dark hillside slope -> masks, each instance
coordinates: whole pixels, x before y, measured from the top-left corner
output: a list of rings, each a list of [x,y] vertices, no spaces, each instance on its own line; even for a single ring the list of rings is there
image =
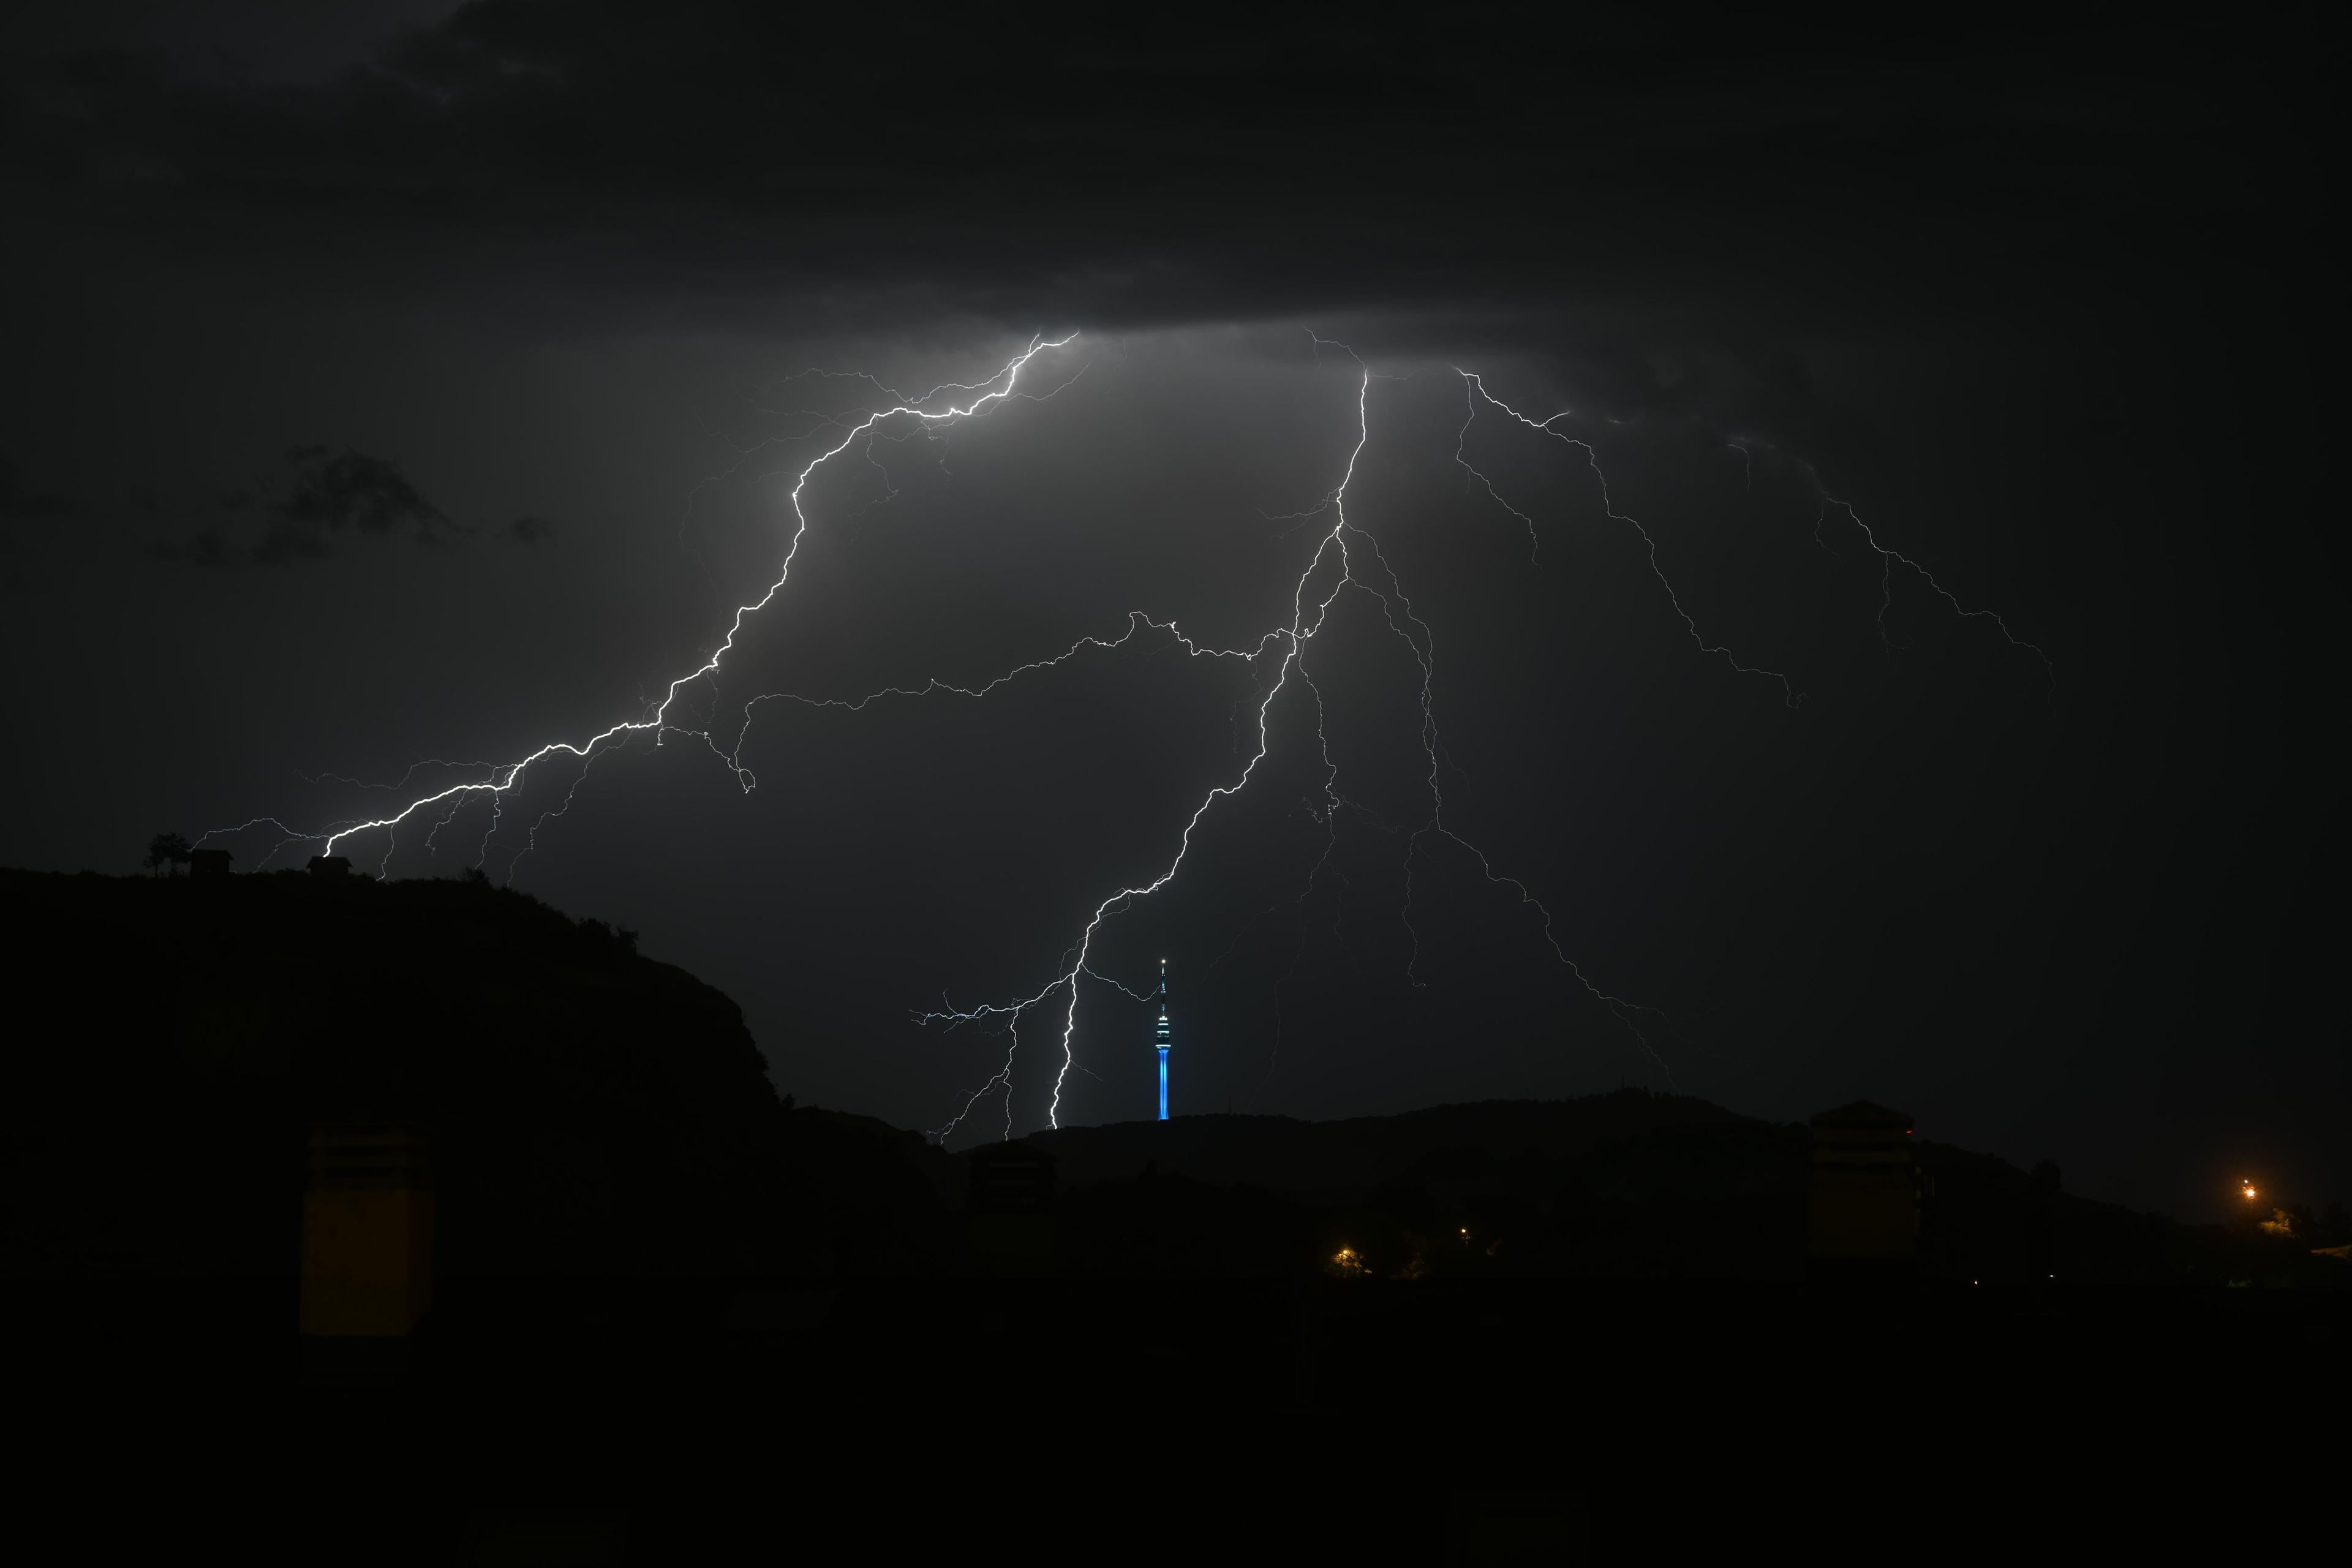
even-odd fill
[[[16,1273],[184,1273],[290,1276],[296,1266],[306,1123],[339,1116],[412,1118],[430,1130],[440,1274],[470,1275],[692,1273],[780,1268],[827,1242],[790,1219],[786,1114],[734,1004],[681,970],[638,957],[624,935],[479,883],[280,875],[151,879],[3,873],[10,987],[39,1018],[6,1048],[7,1269]]]
[[[735,1005],[681,970],[639,957],[625,935],[477,881],[383,882],[305,875],[122,879],[0,871],[6,977],[21,1022],[0,1048],[0,1270],[22,1277],[211,1275],[290,1282],[298,1266],[307,1126],[333,1117],[409,1118],[431,1138],[437,1284],[522,1277],[873,1278],[987,1273],[961,1215],[966,1161],[880,1121],[780,1103]],[[1345,1247],[1368,1278],[1795,1279],[1804,1277],[1810,1133],[1680,1097],[1623,1091],[1571,1101],[1491,1101],[1329,1123],[1222,1115],[1048,1131],[1031,1141],[1055,1159],[1060,1190],[1049,1272],[1075,1276],[1313,1279]],[[2000,1161],[1919,1140],[1921,1273],[1950,1280],[2344,1282],[2352,1268],[2310,1255],[2312,1241],[2197,1229],[2072,1196]]]
[[[1624,1091],[1566,1101],[1489,1101],[1343,1121],[1307,1123],[1277,1117],[1217,1115],[1059,1130],[1031,1139],[1055,1156],[1066,1184],[1109,1189],[1085,1200],[1090,1215],[1169,1210],[1181,1184],[1258,1190],[1265,1201],[1306,1212],[1313,1245],[1362,1253],[1376,1275],[1418,1271],[1551,1277],[1660,1277],[1765,1280],[1802,1279],[1811,1142],[1808,1128],[1748,1119],[1688,1097]],[[2176,1222],[2049,1189],[2005,1162],[1921,1138],[1913,1151],[1921,1179],[1920,1270],[1927,1279],[2169,1284],[2231,1279],[2334,1279],[2296,1247]],[[1184,1237],[1128,1235],[1105,1250],[1113,1259],[1187,1251]],[[1240,1234],[1231,1216],[1212,1220],[1213,1205],[1200,1223]],[[1124,1207],[1111,1194],[1132,1187],[1138,1201]]]

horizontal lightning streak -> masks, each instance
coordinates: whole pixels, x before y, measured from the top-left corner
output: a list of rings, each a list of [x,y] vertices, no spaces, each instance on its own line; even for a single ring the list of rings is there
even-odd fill
[[[1115,638],[1083,636],[1062,653],[1017,666],[976,687],[966,687],[933,677],[919,687],[886,687],[854,699],[810,697],[789,692],[767,693],[751,699],[744,705],[744,719],[728,763],[749,786],[757,781],[740,763],[740,748],[751,724],[753,710],[762,702],[786,701],[819,709],[836,709],[855,712],[886,698],[917,699],[940,694],[979,699],[1024,675],[1055,668],[1088,650],[1112,651],[1126,647],[1145,631],[1166,631],[1171,639],[1163,647],[1182,647],[1190,658],[1234,658],[1253,663],[1281,633],[1268,633],[1255,650],[1209,647],[1179,632],[1174,619],[1160,622],[1142,611],[1129,611],[1128,631]]]
[[[391,791],[404,787],[419,770],[428,767],[445,767],[495,772],[499,764],[483,761],[457,761],[429,757],[412,763],[398,779],[387,784],[371,783],[334,772],[323,772],[314,775],[296,774],[306,784],[317,785],[329,781],[364,790]]]

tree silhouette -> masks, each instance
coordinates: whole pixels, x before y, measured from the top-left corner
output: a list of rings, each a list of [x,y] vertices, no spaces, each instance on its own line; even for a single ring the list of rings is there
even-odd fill
[[[168,865],[175,875],[189,863],[191,853],[190,844],[183,836],[173,831],[156,834],[151,840],[144,861],[145,868],[153,874]]]

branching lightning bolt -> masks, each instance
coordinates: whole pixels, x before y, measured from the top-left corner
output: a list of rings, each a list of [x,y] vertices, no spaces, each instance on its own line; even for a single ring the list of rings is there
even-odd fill
[[[1882,567],[1882,600],[1876,621],[1885,645],[1891,652],[1894,646],[1885,619],[1892,607],[1892,567],[1899,563],[1917,575],[1963,619],[1990,620],[2011,646],[2034,654],[2043,667],[2053,700],[2056,692],[2056,668],[2044,648],[2017,637],[2003,616],[1990,609],[1969,609],[1922,563],[1905,553],[1880,543],[1874,530],[1860,517],[1853,504],[1830,492],[1810,463],[1801,463],[1815,488],[1820,502],[1815,527],[1815,542],[1836,555],[1821,537],[1821,529],[1830,509],[1841,510],[1863,535],[1866,545],[1880,557]]]
[[[785,691],[752,697],[744,706],[743,727],[739,731],[733,752],[726,754],[730,765],[749,789],[757,781],[740,763],[740,749],[751,725],[753,709],[763,702],[786,701],[814,708],[859,711],[886,698],[917,699],[943,693],[978,700],[1017,678],[1056,667],[1089,650],[1114,651],[1129,646],[1146,631],[1166,632],[1168,640],[1162,647],[1181,647],[1190,658],[1231,658],[1252,662],[1280,633],[1269,633],[1255,651],[1206,647],[1180,632],[1174,620],[1160,621],[1140,610],[1129,612],[1128,629],[1116,638],[1083,636],[1061,654],[1019,665],[976,687],[962,686],[933,677],[919,687],[888,686],[856,698],[814,698]]]
[[[1684,605],[1658,560],[1656,541],[1639,520],[1615,510],[1607,478],[1591,444],[1553,428],[1559,420],[1572,416],[1568,410],[1538,421],[1493,396],[1478,374],[1454,367],[1464,381],[1471,418],[1465,418],[1462,433],[1465,437],[1480,399],[1523,425],[1580,451],[1598,484],[1604,514],[1612,520],[1631,525],[1644,543],[1652,570],[1695,645],[1706,655],[1722,658],[1735,672],[1773,679],[1781,684],[1788,707],[1801,707],[1804,699],[1784,673],[1743,664],[1728,647],[1709,643]],[[1462,457],[1458,439],[1455,461],[1485,483],[1490,495],[1496,495],[1491,483]],[[1496,500],[1528,525],[1533,538],[1534,524],[1497,494]]]
[[[935,437],[1006,400],[1049,401],[1084,374],[1086,367],[1042,395],[1023,387],[1023,374],[1041,354],[1066,347],[1078,334],[1032,342],[988,379],[905,396],[869,376],[855,376],[892,401],[848,415],[791,410],[814,422],[805,429],[739,449],[733,471],[776,442],[837,431],[839,437],[799,468],[790,493],[793,524],[777,574],[760,596],[737,606],[724,638],[638,714],[576,742],[555,740],[512,763],[421,762],[389,786],[320,774],[362,789],[400,791],[424,767],[462,769],[474,775],[420,795],[389,815],[331,822],[310,833],[262,816],[197,840],[268,826],[283,835],[263,863],[294,843],[319,842],[325,852],[370,832],[385,837],[378,875],[387,874],[397,830],[422,813],[426,850],[467,805],[486,799],[492,806],[475,864],[487,858],[510,796],[538,765],[561,754],[579,766],[561,800],[533,818],[507,873],[535,847],[538,829],[569,810],[593,765],[628,740],[681,735],[703,742],[749,793],[758,783],[742,756],[759,707],[779,701],[857,712],[886,700],[983,699],[1008,683],[1096,653],[1182,651],[1189,659],[1241,660],[1256,679],[1256,747],[1228,780],[1209,789],[1183,821],[1171,856],[1152,877],[1111,890],[1094,906],[1044,985],[1012,1001],[917,1013],[918,1021],[1003,1035],[1008,1043],[1001,1065],[933,1135],[944,1141],[994,1091],[1004,1093],[1004,1136],[1013,1135],[1013,1068],[1028,1013],[1058,1002],[1061,1053],[1046,1118],[1055,1127],[1069,1073],[1089,1071],[1076,1059],[1081,982],[1093,979],[1139,1001],[1149,996],[1093,968],[1096,940],[1108,922],[1178,877],[1211,810],[1247,789],[1273,748],[1273,710],[1295,679],[1311,701],[1322,772],[1321,800],[1307,810],[1324,828],[1325,844],[1292,907],[1302,910],[1327,871],[1347,882],[1332,861],[1343,810],[1403,843],[1404,900],[1398,916],[1412,943],[1405,978],[1420,987],[1421,934],[1413,922],[1416,869],[1443,842],[1466,856],[1487,885],[1507,889],[1539,917],[1542,936],[1560,967],[1624,1026],[1673,1084],[1673,1076],[1641,1026],[1657,1011],[1601,990],[1570,956],[1555,933],[1552,910],[1447,822],[1441,777],[1447,763],[1436,718],[1436,641],[1376,536],[1349,514],[1349,492],[1370,438],[1370,394],[1376,376],[1350,347],[1308,333],[1315,350],[1343,353],[1357,369],[1356,430],[1339,479],[1312,507],[1272,520],[1306,526],[1328,519],[1293,585],[1291,616],[1245,647],[1208,647],[1144,610],[1131,610],[1118,635],[1082,635],[1064,649],[982,679],[931,678],[847,697],[766,692],[743,702],[732,737],[722,742],[708,714],[719,705],[718,675],[751,616],[768,608],[785,589],[810,525],[803,491],[818,469],[864,439],[867,459],[882,471],[883,503],[895,492],[874,442]],[[1417,819],[1391,823],[1341,793],[1309,650],[1351,588],[1375,604],[1388,630],[1409,648],[1418,671],[1419,741],[1426,765],[1426,802]],[[1790,708],[1804,701],[1785,674],[1744,663],[1727,647],[1708,642],[1666,576],[1650,530],[1616,508],[1594,447],[1555,427],[1569,413],[1537,420],[1495,397],[1477,374],[1458,368],[1465,402],[1454,461],[1528,531],[1532,563],[1542,542],[1536,519],[1511,503],[1468,458],[1465,447],[1482,404],[1580,451],[1597,482],[1604,516],[1631,527],[1645,545],[1651,570],[1695,646],[1738,674],[1779,681]],[[1907,566],[1965,617],[1991,619],[2010,642],[2051,662],[2042,648],[2017,638],[1999,614],[1968,608],[1916,561],[1881,543],[1851,507],[1813,479],[1822,501],[1815,533],[1832,507],[1844,511],[1883,561],[1880,628],[1885,637],[1893,565]],[[701,681],[709,696],[700,719],[678,711],[682,693]],[[1754,459],[1745,442],[1733,442],[1750,480]]]
[[[1013,1022],[1029,1010],[1066,991],[1062,1024],[1062,1059],[1048,1108],[1048,1123],[1058,1128],[1058,1109],[1075,1053],[1080,979],[1095,973],[1088,968],[1094,940],[1108,919],[1174,880],[1191,850],[1194,832],[1217,802],[1243,792],[1271,749],[1270,711],[1295,673],[1316,697],[1318,742],[1324,764],[1327,832],[1345,801],[1338,793],[1319,696],[1305,666],[1306,646],[1325,628],[1333,604],[1351,586],[1376,600],[1391,631],[1410,646],[1421,672],[1422,745],[1429,763],[1430,815],[1407,845],[1408,868],[1424,837],[1441,837],[1472,854],[1488,883],[1507,886],[1542,915],[1544,937],[1563,966],[1630,1028],[1654,1059],[1659,1059],[1628,1014],[1646,1010],[1600,990],[1568,956],[1552,933],[1552,915],[1519,880],[1497,874],[1485,853],[1444,825],[1433,700],[1433,638],[1409,604],[1375,537],[1349,520],[1346,498],[1369,437],[1369,395],[1373,374],[1351,348],[1309,333],[1317,348],[1338,348],[1358,364],[1357,433],[1340,479],[1315,507],[1291,516],[1304,520],[1330,512],[1332,524],[1320,538],[1293,588],[1293,617],[1259,645],[1277,643],[1282,652],[1273,682],[1265,689],[1257,710],[1258,748],[1231,783],[1212,788],[1183,824],[1174,855],[1153,879],[1115,890],[1096,905],[1062,971],[1032,994],[1011,1003],[920,1014],[920,1021],[954,1025],[1000,1016]],[[1377,563],[1388,590],[1359,575],[1350,540],[1359,541]],[[1339,574],[1309,613],[1309,585],[1335,555]],[[1011,1049],[1003,1066],[966,1101],[965,1112],[1001,1080],[1010,1089]],[[938,1132],[942,1138],[956,1123],[952,1121]]]
[[[388,836],[416,813],[445,803],[486,796],[493,802],[492,825],[484,840],[484,856],[502,814],[505,799],[536,763],[561,753],[581,761],[583,776],[601,748],[618,738],[650,733],[657,745],[667,733],[688,734],[710,742],[708,731],[672,724],[668,716],[683,688],[718,671],[750,616],[766,608],[785,587],[810,523],[803,502],[805,486],[818,468],[887,420],[902,416],[929,426],[965,419],[1014,395],[1023,371],[1042,353],[1065,347],[1077,336],[1074,332],[1055,340],[1033,339],[1028,347],[983,383],[943,384],[921,399],[903,399],[887,407],[873,410],[846,428],[839,441],[810,460],[800,471],[790,496],[795,523],[778,574],[761,596],[737,607],[725,637],[700,665],[670,682],[661,701],[643,719],[619,722],[581,742],[551,742],[516,763],[498,765],[488,779],[460,783],[415,799],[397,812],[380,817],[332,824],[315,833],[291,833],[291,841],[321,841],[322,853],[332,854],[340,842],[361,834],[383,830]],[[933,411],[922,405],[932,397],[950,391],[978,395]],[[208,831],[199,841],[274,819],[256,819],[238,827]],[[748,791],[753,784],[750,776],[723,753]]]

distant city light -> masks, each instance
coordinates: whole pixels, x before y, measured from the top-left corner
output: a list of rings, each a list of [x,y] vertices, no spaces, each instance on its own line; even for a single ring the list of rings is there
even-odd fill
[[[2242,1184],[2243,1196],[2247,1199],[2252,1200],[2257,1196],[2257,1188],[2250,1182],[2242,1182]]]

